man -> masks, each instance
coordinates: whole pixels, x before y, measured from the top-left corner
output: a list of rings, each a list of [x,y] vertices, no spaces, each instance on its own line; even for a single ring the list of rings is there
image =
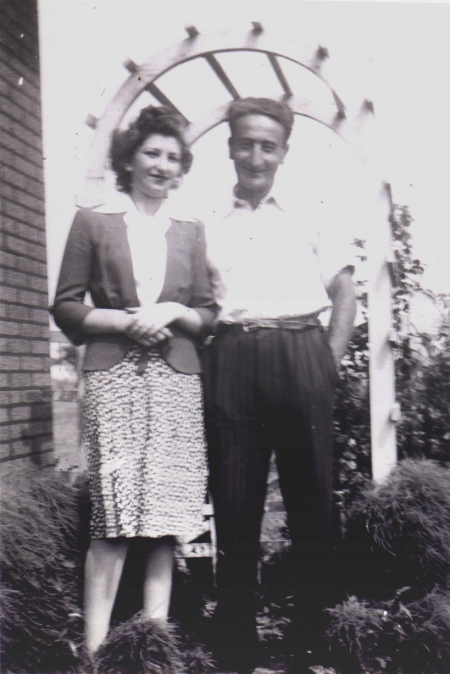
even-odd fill
[[[230,206],[207,226],[208,252],[216,301],[220,307],[216,333],[205,359],[205,389],[207,428],[210,451],[211,489],[215,512],[218,543],[216,633],[222,637],[224,654],[233,655],[241,665],[257,644],[254,600],[260,532],[271,451],[275,450],[280,483],[292,540],[296,586],[296,625],[304,653],[311,650],[315,631],[320,631],[322,609],[328,604],[321,594],[332,545],[332,406],[339,365],[350,338],[356,310],[351,257],[346,246],[340,244],[337,230],[332,240],[319,229],[320,211],[302,217],[303,196],[299,186],[298,209],[286,210],[273,191],[276,173],[286,156],[294,114],[286,104],[268,99],[248,99],[231,102],[228,117],[231,133],[229,151],[238,179]],[[318,319],[320,313],[331,306],[332,310],[327,333]]]

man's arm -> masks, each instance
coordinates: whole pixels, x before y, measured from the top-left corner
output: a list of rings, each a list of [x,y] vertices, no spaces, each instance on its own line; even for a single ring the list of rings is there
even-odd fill
[[[350,338],[352,334],[354,321],[356,313],[356,297],[354,285],[351,274],[350,269],[343,269],[333,278],[327,290],[329,296],[332,302],[332,310],[328,333],[328,338],[337,369],[339,369],[341,360],[347,349]]]

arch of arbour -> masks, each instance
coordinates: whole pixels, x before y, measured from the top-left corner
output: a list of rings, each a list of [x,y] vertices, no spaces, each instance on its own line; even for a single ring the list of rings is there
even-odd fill
[[[253,23],[252,30],[243,32],[232,31],[215,34],[200,34],[194,26],[187,28],[188,38],[154,55],[141,66],[129,61],[124,64],[131,74],[114,96],[100,119],[90,117],[87,122],[95,131],[89,153],[85,189],[78,201],[79,206],[93,206],[102,203],[111,136],[131,106],[143,92],[149,92],[153,98],[182,114],[156,83],[159,78],[172,69],[194,59],[202,59],[207,63],[233,99],[239,98],[239,93],[220,61],[220,54],[228,52],[258,52],[266,56],[283,92],[283,96],[295,114],[308,117],[328,127],[353,149],[367,172],[372,189],[373,206],[367,244],[369,268],[368,292],[369,310],[369,357],[372,467],[374,480],[380,480],[388,474],[396,461],[395,423],[398,417],[398,408],[395,398],[391,303],[392,271],[389,216],[392,210],[390,186],[384,182],[377,168],[378,151],[374,134],[374,109],[371,101],[362,99],[356,110],[346,106],[331,85],[321,76],[321,66],[328,57],[328,50],[321,46],[312,48],[270,36],[259,23]],[[327,87],[328,102],[324,105],[323,100],[299,98],[294,95],[283,69],[284,58],[307,69]],[[195,120],[188,120],[187,135],[189,144],[193,144],[202,136],[225,120],[227,103],[208,111]]]

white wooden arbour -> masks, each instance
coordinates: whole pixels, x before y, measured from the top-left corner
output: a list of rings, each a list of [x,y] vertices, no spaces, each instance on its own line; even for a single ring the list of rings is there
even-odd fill
[[[205,60],[234,99],[239,98],[239,94],[215,54],[240,51],[260,52],[266,55],[281,86],[286,100],[295,114],[306,116],[326,126],[352,147],[367,168],[373,187],[373,219],[367,244],[369,263],[369,325],[372,468],[374,480],[384,479],[396,462],[396,448],[395,425],[399,412],[395,399],[394,366],[391,341],[392,331],[391,303],[392,271],[389,218],[392,208],[390,189],[382,180],[377,168],[378,151],[373,131],[374,110],[371,101],[363,100],[357,110],[348,109],[331,86],[320,74],[322,64],[328,56],[328,50],[320,46],[313,48],[269,36],[261,25],[255,22],[251,30],[245,32],[233,31],[214,34],[200,34],[195,27],[187,27],[188,38],[154,55],[141,66],[129,61],[124,65],[131,74],[114,96],[100,119],[89,118],[88,123],[95,131],[88,157],[85,192],[78,200],[79,206],[92,206],[102,204],[111,136],[130,107],[142,92],[147,91],[162,104],[176,108],[155,83],[158,78],[175,67],[196,58]],[[279,57],[283,57],[307,69],[319,78],[328,88],[333,104],[325,106],[315,101],[295,97],[285,76]],[[188,143],[193,144],[203,135],[225,120],[227,105],[223,105],[188,123]]]

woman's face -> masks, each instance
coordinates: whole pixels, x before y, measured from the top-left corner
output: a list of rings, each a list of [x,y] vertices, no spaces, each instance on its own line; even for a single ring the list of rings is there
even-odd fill
[[[166,197],[169,190],[175,186],[177,180],[182,173],[181,163],[182,149],[178,140],[174,137],[152,134],[142,143],[135,153],[129,167],[132,173],[131,192],[147,198],[157,199]]]

